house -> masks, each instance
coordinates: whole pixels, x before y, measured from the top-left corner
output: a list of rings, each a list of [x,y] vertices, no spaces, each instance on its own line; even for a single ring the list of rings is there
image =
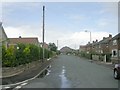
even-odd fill
[[[86,46],[86,53],[89,54],[92,52],[92,45],[89,41],[88,44]]]
[[[9,41],[8,46],[12,45],[16,45],[21,43],[26,44],[33,44],[39,46],[40,45],[37,37],[21,37],[21,36],[18,38],[9,38]]]
[[[79,52],[86,52],[86,45],[80,45],[79,50]]]
[[[100,48],[97,48],[99,52],[99,54],[110,54],[110,47],[109,49],[110,45],[110,42],[112,38],[112,36],[113,35],[109,34],[109,37],[103,37],[103,39],[96,44],[100,45],[98,47]]]
[[[94,41],[92,41],[94,42],[90,44],[92,44],[91,51],[92,54],[98,53],[98,40]]]
[[[45,49],[49,49],[49,45],[48,44],[44,42],[44,47]],[[40,43],[41,48],[43,45],[43,43]]]
[[[61,47],[60,52],[63,54],[73,53],[73,49],[72,49],[69,47],[66,46],[62,48]]]
[[[0,46],[5,45],[6,49],[7,48],[8,40],[8,38],[6,34],[2,25],[2,22],[0,22]]]
[[[111,59],[113,64],[118,63],[120,63],[120,33],[117,34],[117,35],[113,37],[110,43],[110,51],[112,54],[112,55]]]
[[[98,40],[94,41],[93,40],[92,47],[92,56],[93,60],[94,58],[98,60],[100,60],[106,62],[111,62],[110,57],[111,57],[110,54],[111,56],[110,49],[110,42],[112,38],[112,36],[110,33],[108,37],[103,37],[103,39],[102,40],[98,42]]]
[[[98,42],[98,40],[91,42],[93,43],[87,42],[89,43],[84,46],[80,46],[80,52],[83,51],[88,54],[91,54],[93,56],[91,58],[95,60],[99,60],[106,61],[104,62],[110,61],[110,53],[111,55],[110,50],[110,42],[112,38],[112,36],[110,33],[108,37],[103,37],[103,39],[102,40]]]

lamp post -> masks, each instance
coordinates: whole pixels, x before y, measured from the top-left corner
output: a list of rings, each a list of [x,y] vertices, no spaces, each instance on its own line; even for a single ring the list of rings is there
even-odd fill
[[[90,59],[92,59],[92,44],[90,44]],[[90,43],[92,43],[91,40],[92,42],[91,31],[85,30],[85,32],[89,32],[90,34]]]
[[[86,31],[84,32],[89,32],[90,34],[90,44],[92,40],[91,34],[91,31],[84,30]]]

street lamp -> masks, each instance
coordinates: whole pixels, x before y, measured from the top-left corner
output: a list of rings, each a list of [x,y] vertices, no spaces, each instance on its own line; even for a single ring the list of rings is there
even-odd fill
[[[92,53],[91,55],[92,51],[92,45],[91,43],[90,45],[90,59],[92,59]],[[92,41],[91,32],[91,31],[84,30],[86,31],[84,32],[89,32],[90,34],[90,44],[91,42]]]
[[[90,34],[90,44],[92,40],[91,34],[91,31],[84,30],[86,31],[84,32],[89,32]]]

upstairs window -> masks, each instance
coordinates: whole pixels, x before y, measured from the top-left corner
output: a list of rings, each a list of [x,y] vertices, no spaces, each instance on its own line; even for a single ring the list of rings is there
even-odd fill
[[[113,45],[117,45],[117,40],[113,40]]]

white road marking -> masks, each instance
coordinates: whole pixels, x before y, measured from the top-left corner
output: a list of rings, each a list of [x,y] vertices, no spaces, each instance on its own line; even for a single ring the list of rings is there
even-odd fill
[[[50,74],[49,71],[46,75],[48,76]]]
[[[3,87],[6,89],[11,88],[9,87]]]
[[[18,87],[14,87],[18,89],[22,87],[20,86],[16,86]]]
[[[27,84],[28,83],[25,83],[21,84],[21,86],[23,86]]]

